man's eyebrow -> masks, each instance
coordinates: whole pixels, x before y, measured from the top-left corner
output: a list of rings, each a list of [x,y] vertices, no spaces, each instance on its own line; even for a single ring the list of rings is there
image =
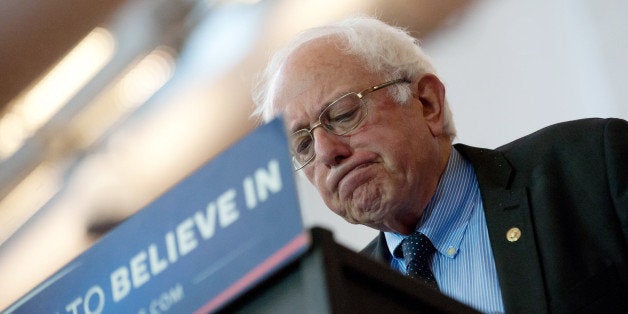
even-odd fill
[[[316,123],[318,122],[318,118],[319,118],[322,112],[329,104],[330,103],[327,103],[320,107],[317,112],[315,116],[317,120],[313,122],[311,121],[299,122],[289,129],[290,134],[291,134],[297,131],[310,128],[311,124]]]
[[[298,122],[292,126],[289,130],[290,134],[291,134],[300,130],[307,129],[309,129],[311,124],[312,123],[308,120],[304,121],[302,121]],[[320,113],[318,113],[316,117],[318,118],[320,115]]]
[[[295,125],[295,126],[290,128],[289,130],[290,134],[291,134],[297,131],[310,128],[311,124],[316,123],[317,123],[323,111],[332,103],[342,97],[350,93],[356,93],[353,91],[342,91],[344,92],[339,92],[333,95],[330,99],[330,100],[322,104],[317,111],[315,116],[316,120],[312,122],[311,121],[306,123],[300,122]]]
[[[304,123],[301,122],[292,127],[288,130],[290,134],[291,134],[300,130],[308,128]]]

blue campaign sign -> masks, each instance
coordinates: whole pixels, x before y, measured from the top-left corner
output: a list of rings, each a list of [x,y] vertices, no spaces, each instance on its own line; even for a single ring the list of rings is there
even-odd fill
[[[280,266],[293,260],[308,247],[308,238],[303,228],[291,164],[282,121],[278,119],[261,127],[199,169],[111,232],[95,245],[6,310],[11,313],[208,313],[218,309],[227,302],[267,276]]]

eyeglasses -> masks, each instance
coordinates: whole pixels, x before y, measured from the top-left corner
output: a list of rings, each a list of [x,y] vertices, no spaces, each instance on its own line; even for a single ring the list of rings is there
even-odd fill
[[[396,79],[372,87],[359,92],[350,92],[341,96],[327,105],[320,115],[317,123],[308,129],[301,129],[292,133],[289,137],[289,143],[294,169],[298,170],[302,169],[315,159],[314,138],[313,133],[314,129],[321,126],[327,131],[333,134],[342,136],[347,134],[356,129],[366,116],[368,112],[366,105],[363,98],[370,93],[389,86],[400,83],[411,83],[406,79]]]

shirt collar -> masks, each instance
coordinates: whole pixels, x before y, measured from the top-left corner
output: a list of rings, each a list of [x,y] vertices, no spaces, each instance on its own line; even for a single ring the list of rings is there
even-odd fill
[[[417,230],[427,236],[432,242],[437,251],[446,256],[453,258],[457,254],[473,210],[477,204],[479,189],[472,165],[466,160],[453,148],[445,170],[433,195],[417,225]],[[385,232],[387,244],[392,256],[396,248],[406,236],[391,232]]]

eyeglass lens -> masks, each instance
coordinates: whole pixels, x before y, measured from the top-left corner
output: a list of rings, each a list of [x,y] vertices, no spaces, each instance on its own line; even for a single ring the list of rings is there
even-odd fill
[[[366,115],[366,108],[363,104],[359,96],[355,93],[348,93],[335,101],[326,108],[322,113],[320,117],[321,126],[331,133],[338,135],[344,135],[356,128]],[[303,129],[292,134],[290,141],[290,145],[295,163],[295,167],[301,167],[308,163],[315,155],[313,133],[314,129],[310,130]]]

